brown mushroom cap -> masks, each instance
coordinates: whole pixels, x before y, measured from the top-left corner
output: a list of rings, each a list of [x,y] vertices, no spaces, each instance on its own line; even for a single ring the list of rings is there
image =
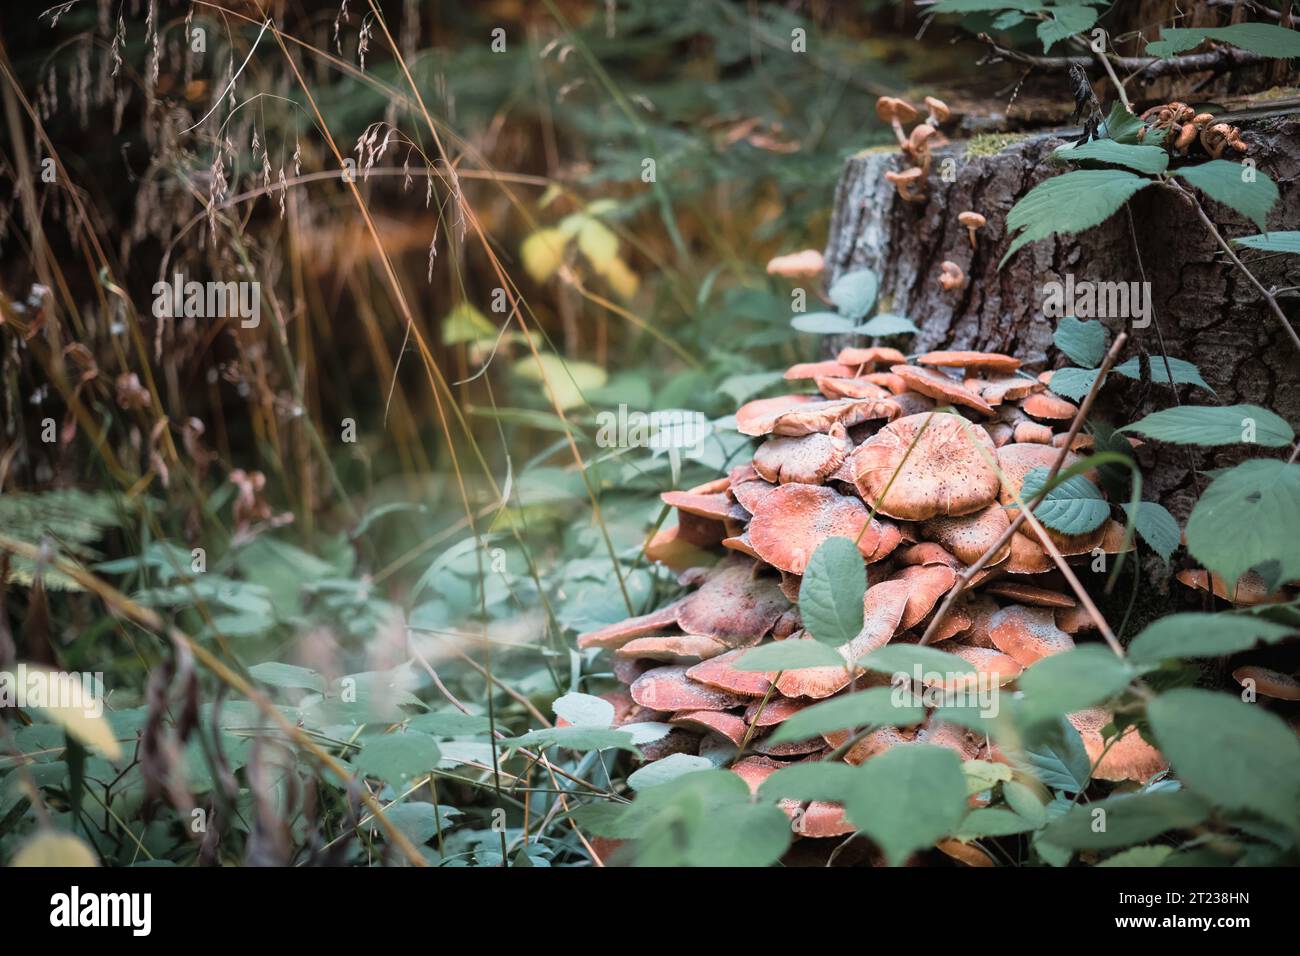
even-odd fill
[[[916,183],[923,178],[924,172],[920,167],[914,166],[900,171],[886,171],[884,175],[886,180],[897,186],[908,187]]]
[[[825,801],[812,801],[794,824],[794,831],[801,836],[808,838],[829,838],[843,836],[854,832],[856,828],[846,817],[843,807],[838,804]]]
[[[775,672],[768,673],[739,670],[735,666],[747,649],[736,649],[690,667],[687,673],[691,679],[717,689],[748,698],[761,697],[768,692]]]
[[[726,651],[729,646],[718,639],[699,635],[684,634],[680,635],[650,636],[635,638],[616,650],[614,655],[625,658],[642,658],[671,663],[693,663],[714,657]]]
[[[779,725],[806,707],[810,702],[773,695],[765,704],[760,700],[753,701],[746,709],[744,716],[746,722],[758,728],[762,728]]]
[[[1032,379],[1015,376],[1004,376],[982,380],[977,388],[981,395],[990,405],[997,406],[1006,401],[1013,401],[1021,399],[1034,392],[1041,391],[1046,387]],[[971,381],[965,381],[966,387],[974,391]]]
[[[965,866],[972,867],[995,867],[996,863],[990,855],[976,845],[964,843],[956,839],[945,839],[936,844],[936,848],[950,858]]]
[[[827,360],[817,362],[797,363],[786,370],[783,377],[787,380],[807,380],[825,376],[852,378],[856,372],[856,368],[840,362]]]
[[[876,101],[876,111],[879,118],[887,123],[897,120],[901,123],[909,123],[916,119],[919,114],[916,108],[901,98],[882,96]]]
[[[1123,781],[1144,782],[1156,774],[1168,769],[1168,763],[1161,753],[1143,739],[1135,726],[1128,727],[1121,737],[1107,748],[1101,729],[1112,721],[1112,715],[1102,708],[1090,708],[1068,715],[1068,719],[1079,731],[1089,758],[1095,767],[1093,775],[1095,779],[1118,782]]]
[[[977,394],[967,389],[959,382],[949,376],[935,370],[907,365],[895,365],[890,370],[905,381],[909,388],[942,402],[960,404],[991,415],[995,410]]]
[[[849,378],[823,376],[815,379],[815,384],[822,395],[829,399],[865,399],[877,401],[892,398],[886,389],[863,378],[853,377]]]
[[[776,488],[776,484],[766,481],[751,468],[748,474],[740,478],[732,478],[731,491],[737,502],[748,512],[752,514],[764,497]]]
[[[906,582],[908,589],[908,600],[898,626],[899,631],[906,631],[917,625],[955,585],[958,576],[952,568],[942,564],[908,566],[888,580]]]
[[[925,353],[916,359],[918,364],[940,367],[952,367],[985,369],[1009,374],[1015,372],[1021,364],[1019,359],[1000,353],[974,351],[944,350]]]
[[[812,395],[786,395],[769,398],[753,400],[742,405],[735,414],[738,431],[742,434],[753,436],[765,435],[771,432],[778,418],[783,414],[803,404],[819,400]]]
[[[827,486],[800,484],[784,484],[766,496],[759,505],[748,528],[750,543],[764,561],[783,571],[801,574],[817,548],[829,537],[841,536],[855,542],[863,556],[869,559],[881,543],[883,528],[877,519],[870,519],[868,510],[859,499],[839,494]]]
[[[1053,562],[1046,550],[1037,539],[1018,532],[1012,536],[1010,555],[1001,569],[1013,574],[1036,574],[1050,570],[1053,566]]]
[[[682,599],[649,613],[604,626],[598,629],[578,636],[577,642],[578,648],[618,648],[633,638],[656,633],[676,625],[679,612],[686,599]]]
[[[914,743],[916,739],[916,731],[907,730],[891,726],[885,726],[873,731],[851,747],[844,755],[845,762],[855,765],[859,765],[869,759],[897,746]],[[827,743],[834,747],[842,745],[850,736],[847,730],[824,735]]]
[[[695,516],[721,521],[728,519],[744,520],[746,515],[728,495],[725,491],[706,494],[699,494],[687,491],[673,491],[660,494],[665,504]]]
[[[672,725],[718,734],[737,746],[743,741],[747,728],[743,719],[736,715],[719,711],[698,710],[681,712],[673,715],[668,722]]]
[[[1013,433],[1015,443],[1033,443],[1050,445],[1054,434],[1049,426],[1031,422],[1021,422],[1015,426]]]
[[[995,504],[977,512],[967,515],[938,517],[927,521],[921,525],[921,535],[942,545],[960,561],[967,565],[974,564],[989,548],[993,546],[1009,526],[1010,520],[1005,509]],[[998,564],[1010,553],[1010,543],[1003,545],[999,554],[994,555],[989,564]]]
[[[1023,672],[1024,667],[1012,657],[996,649],[969,645],[960,641],[938,642],[933,645],[936,649],[948,652],[960,657],[975,667],[977,673],[988,675],[996,684],[1001,685],[1016,679]],[[954,678],[945,684],[946,689],[957,689],[961,686],[960,678]]]
[[[1070,636],[1057,628],[1052,610],[1047,608],[1034,608],[1017,605],[1011,605],[995,613],[990,620],[989,635],[995,646],[1024,666],[1029,666],[1041,658],[1073,648],[1075,643]]]
[[[869,382],[885,388],[896,396],[908,391],[907,383],[899,376],[891,372],[874,372],[859,376]]]
[[[1021,403],[1021,408],[1029,415],[1035,418],[1055,420],[1066,420],[1073,419],[1078,410],[1074,404],[1049,391],[1035,392],[1025,397]]]
[[[1275,699],[1291,701],[1300,700],[1300,681],[1293,676],[1259,666],[1250,665],[1236,668],[1232,673],[1233,678],[1245,688],[1248,681],[1253,681],[1255,688],[1260,695]]]
[[[890,399],[872,400],[839,399],[831,401],[813,402],[789,409],[774,420],[771,431],[775,435],[793,437],[829,431],[836,422],[848,428],[872,419],[894,419],[900,414],[900,407]]]
[[[946,103],[943,101],[931,96],[926,96],[924,101],[929,110],[930,115],[939,123],[945,122],[951,115],[950,110]]]
[[[1255,572],[1249,571],[1242,575],[1235,587],[1230,589],[1222,577],[1216,573],[1212,575],[1208,571],[1197,569],[1187,569],[1177,573],[1176,578],[1185,585],[1199,590],[1210,591],[1216,596],[1239,606],[1251,606],[1267,603],[1277,603],[1288,599],[1284,592],[1268,592],[1263,579]]]
[[[1058,608],[1054,613],[1054,618],[1058,628],[1072,635],[1082,631],[1095,629],[1095,623],[1086,609],[1080,605]]]
[[[674,526],[660,529],[645,546],[646,557],[675,571],[682,571],[688,568],[708,563],[713,559],[712,553],[703,549],[712,545],[702,545],[692,537],[685,525],[680,523]],[[715,543],[725,545],[725,538]]]
[[[743,704],[745,699],[691,679],[687,675],[688,667],[684,665],[668,665],[648,670],[635,680],[630,687],[630,693],[637,704],[658,711],[725,710]]]
[[[756,452],[753,461],[755,469],[767,481],[785,484],[793,482],[813,485],[820,484],[841,467],[852,447],[843,424],[836,422],[826,434],[817,433],[799,437],[777,437],[768,439]]]
[[[766,270],[767,274],[791,278],[812,278],[820,276],[824,269],[824,261],[822,253],[815,249],[809,249],[774,257],[767,263]]]
[[[1070,595],[1018,581],[1000,581],[990,585],[986,589],[988,593],[1009,598],[1022,604],[1041,607],[1062,608],[1075,608],[1078,602]]]
[[[933,542],[922,542],[903,549],[896,553],[895,560],[905,566],[944,565],[954,569],[962,567],[962,562],[940,544]]]
[[[977,212],[968,210],[958,214],[958,221],[969,228],[979,229],[985,226],[987,222],[986,217]]]
[[[888,347],[875,346],[871,347],[846,347],[840,350],[835,361],[842,365],[854,367],[879,363],[888,364],[906,363],[906,357],[901,351]]]
[[[685,633],[715,638],[731,647],[749,646],[758,643],[769,631],[788,606],[776,580],[769,576],[754,577],[754,562],[731,558],[712,569],[701,587],[682,601],[677,614],[678,624]]]
[[[879,502],[880,513],[907,520],[923,520],[943,515],[968,514],[990,505],[997,496],[999,484],[996,474],[984,458],[995,453],[992,441],[981,427],[952,414],[936,412],[912,415],[893,421],[855,451],[852,458],[855,483],[867,503]],[[982,454],[976,443],[985,445]]]

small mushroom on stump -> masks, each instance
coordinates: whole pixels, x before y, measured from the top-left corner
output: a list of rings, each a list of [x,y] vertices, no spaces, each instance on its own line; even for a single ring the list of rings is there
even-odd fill
[[[958,218],[959,222],[967,227],[970,241],[972,248],[977,248],[976,232],[986,225],[986,219],[983,215],[973,211],[964,211],[959,214]]]
[[[946,259],[941,264],[941,273],[939,280],[941,287],[946,291],[958,290],[965,286],[966,278],[964,272],[956,263]]]
[[[890,123],[894,131],[900,146],[905,148],[907,144],[907,138],[904,133],[902,124],[914,121],[919,115],[914,106],[899,98],[883,96],[877,100],[876,108],[877,114],[881,120]]]
[[[943,101],[931,96],[925,96],[925,103],[929,110],[929,114],[927,120],[928,124],[936,128],[948,120],[951,114],[949,107]]]
[[[913,190],[924,176],[923,170],[919,167],[914,166],[900,172],[886,171],[885,178],[895,186],[900,197],[907,202],[918,202],[924,199],[923,194]]]

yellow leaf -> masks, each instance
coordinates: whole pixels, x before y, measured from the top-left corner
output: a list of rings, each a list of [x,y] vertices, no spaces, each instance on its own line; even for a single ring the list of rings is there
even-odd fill
[[[562,233],[555,229],[541,229],[526,238],[521,246],[521,254],[526,271],[536,282],[543,282],[550,278],[559,268],[563,261],[565,243]]]
[[[552,353],[541,353],[538,358],[528,356],[519,360],[514,367],[515,373],[526,380],[539,382],[546,381],[561,409],[567,409],[584,404],[583,391],[602,387],[607,381],[607,371],[596,364],[579,361],[567,361]]]
[[[10,862],[10,867],[97,867],[99,863],[94,851],[81,839],[71,834],[52,830],[43,830],[22,845]]]
[[[79,675],[48,671],[27,665],[27,675],[42,675],[47,687],[45,700],[39,704],[33,703],[70,735],[86,746],[99,751],[110,760],[118,760],[123,754],[109,722],[103,715],[102,701],[92,689],[86,687]]]
[[[579,249],[597,272],[603,275],[611,263],[617,260],[618,238],[610,229],[594,218],[587,218],[578,235]]]
[[[639,287],[639,278],[636,273],[631,270],[621,258],[615,257],[608,264],[603,274],[604,278],[616,295],[625,300],[629,300],[635,296]]]
[[[444,344],[449,345],[486,338],[494,338],[497,331],[491,323],[479,310],[469,303],[459,303],[442,321],[442,340]]]

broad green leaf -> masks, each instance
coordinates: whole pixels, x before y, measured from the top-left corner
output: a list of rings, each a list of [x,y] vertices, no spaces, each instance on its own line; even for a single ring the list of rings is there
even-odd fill
[[[1094,368],[1082,368],[1066,367],[1054,371],[1051,380],[1051,390],[1055,393],[1074,400],[1079,401],[1087,395],[1101,370]]]
[[[922,644],[888,644],[869,653],[859,659],[858,664],[865,669],[890,674],[904,673],[911,678],[917,670],[925,674],[939,674],[946,678],[966,674],[973,674],[977,671],[974,666],[961,657]]]
[[[462,302],[453,308],[442,321],[441,336],[444,344],[448,345],[494,338],[497,334],[497,329],[481,312],[471,304]]]
[[[1284,721],[1261,706],[1243,702],[1235,696],[1184,687],[1164,693],[1148,704],[1147,714],[1159,747],[1186,786],[1219,808],[1252,810],[1283,824],[1295,832],[1300,826],[1300,742]]]
[[[626,782],[634,790],[641,790],[669,782],[687,773],[711,769],[713,765],[707,758],[683,753],[675,753],[647,764],[629,775]]]
[[[1146,51],[1150,56],[1167,57],[1192,49],[1206,40],[1214,40],[1232,45],[1266,57],[1287,59],[1300,56],[1300,33],[1274,24],[1251,22],[1219,27],[1201,27],[1183,28],[1163,27],[1160,38],[1147,44]]]
[[[1266,230],[1267,215],[1278,199],[1278,187],[1268,176],[1254,167],[1233,161],[1220,159],[1193,166],[1184,166],[1174,173],[1202,191],[1211,198],[1230,207],[1256,224],[1261,231]]]
[[[1131,518],[1138,533],[1149,546],[1167,562],[1181,541],[1181,531],[1174,517],[1161,505],[1154,502],[1140,501],[1135,508],[1128,501],[1121,504],[1127,515]]]
[[[1244,237],[1232,240],[1235,244],[1262,251],[1300,254],[1300,231],[1276,231],[1252,236]]]
[[[1047,820],[1047,811],[1039,795],[1031,786],[1016,780],[1006,780],[1002,786],[1003,798],[1011,809],[1035,828],[1043,826]]]
[[[1184,791],[1175,791],[1113,796],[1093,803],[1076,805],[1059,818],[1048,824],[1042,836],[1052,844],[1071,849],[1105,849],[1125,846],[1150,839],[1170,830],[1185,829],[1197,826],[1210,815],[1210,806],[1195,795]]]
[[[566,360],[553,353],[540,353],[536,357],[529,355],[519,359],[513,366],[514,371],[519,377],[528,381],[543,383],[543,392],[549,387],[559,408],[566,410],[584,404],[584,391],[601,387],[607,381],[607,373],[602,367],[585,361]]]
[[[1036,0],[939,0],[929,10],[934,14],[947,13],[995,12],[1011,9],[1026,12],[1042,12],[1047,8]]]
[[[1249,649],[1258,643],[1273,644],[1294,633],[1296,629],[1253,615],[1226,613],[1182,613],[1163,617],[1145,628],[1128,646],[1128,657],[1135,663],[1158,663],[1163,659],[1224,656]]]
[[[1181,359],[1156,354],[1152,354],[1149,358],[1148,368],[1151,381],[1165,385],[1171,381],[1175,384],[1194,384],[1208,391],[1214,392],[1204,380],[1198,368],[1193,364]],[[1140,360],[1135,357],[1113,367],[1114,372],[1134,380],[1141,380]],[[1053,390],[1057,392],[1055,376],[1053,377]]]
[[[1097,10],[1085,5],[1069,6],[1060,5],[1052,8],[1050,19],[1040,21],[1037,28],[1037,35],[1043,43],[1045,53],[1049,53],[1053,45],[1093,26],[1097,19]]]
[[[575,726],[539,729],[520,736],[499,741],[503,745],[512,747],[539,748],[558,746],[577,751],[588,751],[610,749],[620,749],[640,754],[638,748],[634,745],[632,735],[624,731],[592,727]]]
[[[766,644],[743,653],[735,665],[736,670],[764,672],[812,667],[847,666],[844,657],[831,647],[815,640],[787,639]]]
[[[1050,788],[1068,793],[1077,793],[1084,789],[1091,775],[1091,763],[1079,733],[1067,720],[1061,718],[1051,733],[1042,737],[1041,741],[1019,753],[1009,754],[1014,764],[1021,770],[1030,774]]]
[[[1081,710],[1108,699],[1126,687],[1135,674],[1134,670],[1107,647],[1097,644],[1087,644],[1038,660],[1019,677],[1018,686],[1024,694],[1025,723],[1032,723]]]
[[[893,688],[875,687],[820,702],[801,710],[781,723],[771,738],[772,743],[801,741],[819,734],[872,725],[910,726],[921,722],[925,716],[925,710],[917,703],[896,701]]]
[[[970,811],[955,832],[956,838],[967,841],[983,837],[1004,836],[1036,830],[1042,824],[1023,817],[1009,809],[997,807],[977,808]]]
[[[1104,123],[1104,131],[1108,138],[1122,144],[1138,144],[1138,133],[1145,128],[1145,123],[1138,117],[1124,107],[1122,103],[1117,102],[1112,105]]]
[[[833,282],[828,291],[828,296],[840,315],[854,322],[862,320],[870,311],[875,302],[878,289],[878,280],[876,275],[871,269],[860,269],[845,274]]]
[[[802,801],[807,800],[824,800],[842,802],[852,791],[858,779],[858,772],[856,768],[840,761],[813,760],[789,765],[778,770],[763,781],[758,792],[761,799],[771,800],[790,799]]]
[[[866,567],[862,554],[850,538],[833,536],[823,541],[814,552],[805,569],[799,592],[799,606],[804,627],[816,640],[835,646],[848,642],[862,630],[864,615],[863,599],[867,585]]]
[[[1100,139],[1077,145],[1060,147],[1055,152],[1056,157],[1072,162],[1090,161],[1114,165],[1121,165],[1140,173],[1153,174],[1165,172],[1168,166],[1168,154],[1158,146],[1121,144],[1110,139]]]
[[[870,759],[857,769],[857,777],[844,801],[847,818],[880,847],[890,865],[901,865],[913,851],[930,846],[956,829],[966,815],[966,787],[960,759],[951,750],[924,744],[910,744],[892,748]]]
[[[1175,849],[1170,846],[1160,845],[1147,845],[1129,848],[1096,864],[1100,867],[1160,867]]]
[[[440,826],[444,830],[453,825],[452,817],[460,815],[461,811],[453,807],[439,806],[424,802],[406,802],[386,807],[384,813],[388,820],[409,839],[418,846],[425,843],[437,835]]]
[[[436,766],[440,757],[438,745],[430,735],[417,732],[397,732],[368,739],[354,761],[354,766],[362,774],[379,778],[387,783],[396,791],[400,792],[408,788],[415,780],[430,773]]]
[[[1033,512],[1045,526],[1064,534],[1077,535],[1093,531],[1104,523],[1110,515],[1110,507],[1098,487],[1082,475],[1073,475],[1051,489]],[[1049,471],[1047,467],[1041,466],[1031,470],[1025,477],[1021,490],[1021,498],[1028,503],[1044,485]]]
[[[1284,447],[1295,441],[1295,433],[1289,424],[1274,412],[1259,406],[1242,404],[1226,406],[1178,406],[1153,412],[1137,422],[1123,427],[1119,431],[1133,431],[1152,439],[1174,443],[1210,446],[1251,443],[1272,447]]]
[[[99,867],[99,861],[94,851],[82,838],[69,833],[44,828],[21,845],[8,864],[12,867],[67,868],[72,867],[82,868]]]
[[[1231,590],[1245,571],[1267,564],[1261,571],[1272,584],[1300,577],[1300,548],[1295,547],[1300,538],[1300,466],[1273,459],[1256,459],[1243,462],[1216,477],[1193,508],[1185,530],[1189,552],[1204,566],[1220,574]]]
[[[1099,321],[1081,320],[1072,316],[1065,316],[1060,319],[1053,334],[1054,345],[1077,364],[1091,369],[1097,367],[1105,356],[1106,348],[1106,330]]]
[[[606,700],[597,696],[579,693],[570,693],[557,698],[553,703],[552,708],[555,714],[572,725],[589,727],[608,728],[613,722],[615,714],[613,705]]]
[[[880,314],[853,329],[854,334],[869,336],[886,336],[918,333],[919,329],[910,319],[892,314]]]
[[[1013,771],[1007,764],[988,761],[967,759],[963,761],[963,771],[966,777],[967,785],[967,795],[971,796],[991,789],[999,783],[1011,781]]]
[[[490,722],[486,716],[467,714],[456,711],[446,711],[419,715],[410,719],[408,725],[410,729],[437,736],[463,736],[484,735],[490,732]]]
[[[799,331],[820,335],[835,334],[849,334],[854,332],[856,326],[855,322],[831,312],[817,312],[796,315],[790,322],[791,326]]]
[[[1016,235],[999,265],[1001,266],[1025,244],[1056,234],[1073,234],[1093,227],[1110,218],[1134,193],[1152,184],[1152,180],[1121,170],[1078,170],[1048,179],[1035,187],[1012,208],[1006,219],[1007,233]]]
[[[266,662],[249,667],[249,674],[260,682],[274,687],[310,690],[318,692],[324,692],[324,679],[316,672],[308,668],[277,662]]]
[[[765,371],[754,373],[748,373],[729,376],[719,384],[717,390],[733,400],[737,405],[742,404],[769,387],[784,380],[782,371]]]

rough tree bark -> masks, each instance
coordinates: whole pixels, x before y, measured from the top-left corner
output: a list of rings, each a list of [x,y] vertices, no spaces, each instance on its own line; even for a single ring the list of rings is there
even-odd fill
[[[1187,203],[1167,188],[1146,188],[1106,222],[1079,235],[1055,237],[1025,246],[1000,271],[997,264],[1009,245],[1004,219],[1015,202],[1041,181],[1061,171],[1050,152],[1064,141],[1058,132],[1032,133],[989,156],[969,156],[967,143],[957,141],[937,151],[924,203],[903,203],[882,174],[904,166],[897,150],[864,153],[848,159],[837,189],[826,255],[828,282],[853,269],[869,267],[880,275],[881,310],[908,316],[922,329],[912,342],[915,352],[944,347],[1000,351],[1020,355],[1034,371],[1071,364],[1051,346],[1055,321],[1043,314],[1044,284],[1073,273],[1076,281],[1150,281],[1154,320],[1149,328],[1130,331],[1129,354],[1161,354],[1160,334],[1168,355],[1196,363],[1216,395],[1179,385],[1182,402],[1252,403],[1270,408],[1300,427],[1300,355],[1262,298],[1223,253]],[[1240,124],[1258,168],[1278,183],[1282,195],[1269,218],[1269,229],[1300,229],[1300,119],[1290,116]],[[1201,469],[1234,463],[1245,457],[1245,449],[1232,447],[1190,458],[1185,449],[1149,446],[1141,452],[1149,496],[1161,501],[1183,522],[1199,492],[1188,462]],[[1132,421],[1151,410],[1175,403],[1168,385],[1135,383],[1112,375],[1097,412],[1113,421]],[[1243,257],[1267,289],[1300,286],[1300,256],[1249,253]],[[1258,229],[1228,208],[1201,197],[1207,211],[1226,239],[1255,233]],[[944,292],[937,282],[941,261],[959,263],[969,280],[961,291]],[[974,250],[957,216],[972,209],[988,218]],[[954,180],[945,183],[939,172],[945,157],[957,161]],[[1103,320],[1112,337],[1128,322],[1110,318]],[[1280,299],[1294,325],[1297,298]]]

